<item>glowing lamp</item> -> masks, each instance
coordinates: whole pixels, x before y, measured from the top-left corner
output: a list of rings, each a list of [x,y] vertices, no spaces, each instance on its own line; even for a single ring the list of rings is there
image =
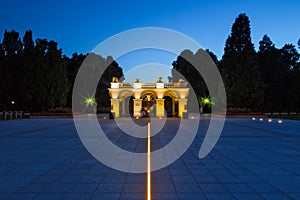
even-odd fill
[[[268,119],[268,122],[272,122],[272,119]]]
[[[13,101],[11,101],[12,106],[14,104],[16,103]]]
[[[257,119],[255,118],[254,116],[252,119],[253,121]]]
[[[261,121],[263,121],[263,118],[258,119]]]
[[[282,124],[283,122],[280,118],[278,121],[279,124]]]
[[[87,107],[88,106],[95,105],[96,103],[96,102],[95,98],[89,97],[85,99],[85,103]]]
[[[203,105],[211,105],[211,101],[207,96],[206,98],[202,98],[201,100]]]

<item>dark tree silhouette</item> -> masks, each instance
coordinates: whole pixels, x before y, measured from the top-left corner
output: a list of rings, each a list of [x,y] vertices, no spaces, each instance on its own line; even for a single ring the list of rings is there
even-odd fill
[[[4,76],[3,84],[4,104],[11,108],[19,107],[22,99],[20,95],[21,91],[20,85],[20,81],[22,78],[22,70],[23,72],[22,65],[23,61],[22,60],[22,43],[19,37],[19,33],[13,30],[11,31],[7,31],[5,30],[3,39],[2,44],[3,52],[5,57],[4,58],[3,72]],[[11,105],[12,100],[17,104]]]
[[[244,14],[240,14],[236,19],[232,27],[230,36],[227,39],[225,45],[224,54],[220,63],[220,67],[225,84],[228,102],[228,106],[239,107],[249,107],[247,108],[257,109],[259,105],[263,103],[263,91],[264,85],[262,77],[259,70],[258,63],[258,59],[251,40],[250,22],[248,17]]]
[[[66,105],[70,107],[71,107],[72,103],[72,95],[74,82],[79,69],[82,63],[86,57],[87,55],[80,54],[76,53],[73,53],[71,58],[70,58],[65,55],[64,54],[64,58],[67,68],[67,76],[70,84],[70,88],[67,95],[67,100]]]
[[[265,86],[266,84],[264,95],[264,105],[261,107],[265,110],[271,112],[276,111],[280,111],[284,108],[285,89],[285,78],[288,72],[284,68],[281,61],[280,56],[280,52],[275,46],[271,40],[267,35],[264,35],[262,40],[259,43],[259,53],[258,51],[260,70],[264,80]]]
[[[108,90],[109,87],[110,89],[110,84],[112,80],[113,77],[117,77],[119,80],[122,76],[123,78],[123,71],[122,69],[116,61],[110,56],[109,56],[105,59],[104,59],[101,57],[103,59],[103,63],[106,69],[103,74],[99,81],[96,93],[96,99],[99,106],[97,107],[105,110],[102,111],[109,111],[110,105],[110,98]]]
[[[205,83],[203,79],[199,73],[196,69],[189,61],[197,63],[199,59],[200,54],[200,50],[194,54],[191,50],[185,50],[181,52],[181,53],[177,58],[177,60],[172,63],[173,68],[172,73],[172,78],[174,82],[176,82],[180,79],[183,79],[189,82],[194,91],[198,98],[206,96],[208,96],[208,90]]]

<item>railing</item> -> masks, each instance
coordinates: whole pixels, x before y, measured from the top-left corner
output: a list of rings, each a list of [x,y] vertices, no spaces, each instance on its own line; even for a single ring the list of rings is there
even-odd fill
[[[161,88],[186,88],[187,84],[186,82],[181,82],[171,83],[167,82],[169,83],[163,83],[163,87]],[[141,84],[141,88],[157,88],[157,84],[156,82],[142,82]],[[117,88],[134,88],[134,83],[130,82],[122,82],[118,85],[119,87]],[[162,83],[158,83],[161,86]]]

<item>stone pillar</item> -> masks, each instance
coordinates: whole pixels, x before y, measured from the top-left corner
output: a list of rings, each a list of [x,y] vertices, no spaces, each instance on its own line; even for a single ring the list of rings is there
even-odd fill
[[[164,99],[156,99],[156,117],[164,117],[165,113],[163,112],[165,111],[164,104]]]
[[[172,100],[172,116],[175,117],[175,102],[176,101]]]
[[[185,112],[187,112],[187,107],[186,109],[187,105],[187,99],[178,99],[178,117],[182,117],[182,113]]]
[[[119,117],[120,115],[119,110],[120,112],[119,103],[119,99],[111,99],[111,112],[114,112],[115,116],[113,117]]]
[[[122,110],[121,114],[124,118],[126,112],[125,111],[125,100],[126,99],[122,100]]]
[[[134,109],[134,117],[141,117],[142,103],[142,99],[133,99],[133,101],[134,107],[133,105]]]
[[[200,114],[203,114],[203,105],[200,101]]]

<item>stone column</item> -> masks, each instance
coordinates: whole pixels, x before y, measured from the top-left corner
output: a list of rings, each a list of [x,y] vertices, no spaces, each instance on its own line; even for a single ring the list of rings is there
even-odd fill
[[[164,117],[165,113],[163,112],[165,111],[164,104],[164,99],[156,99],[156,117]]]
[[[187,105],[187,99],[178,99],[178,117],[182,117],[182,113],[185,112],[187,112],[187,107],[186,109]]]
[[[172,100],[172,116],[175,117],[175,102],[176,101]]]
[[[113,117],[120,117],[120,113],[119,112],[120,110],[119,105],[119,101],[121,100],[117,99],[111,99],[111,112],[114,112],[115,116]]]
[[[134,106],[133,104],[134,110],[134,117],[141,117],[142,102],[142,99],[133,99],[133,102]]]
[[[125,111],[125,99],[123,99],[122,102],[122,110],[121,114],[124,118],[126,112]]]

